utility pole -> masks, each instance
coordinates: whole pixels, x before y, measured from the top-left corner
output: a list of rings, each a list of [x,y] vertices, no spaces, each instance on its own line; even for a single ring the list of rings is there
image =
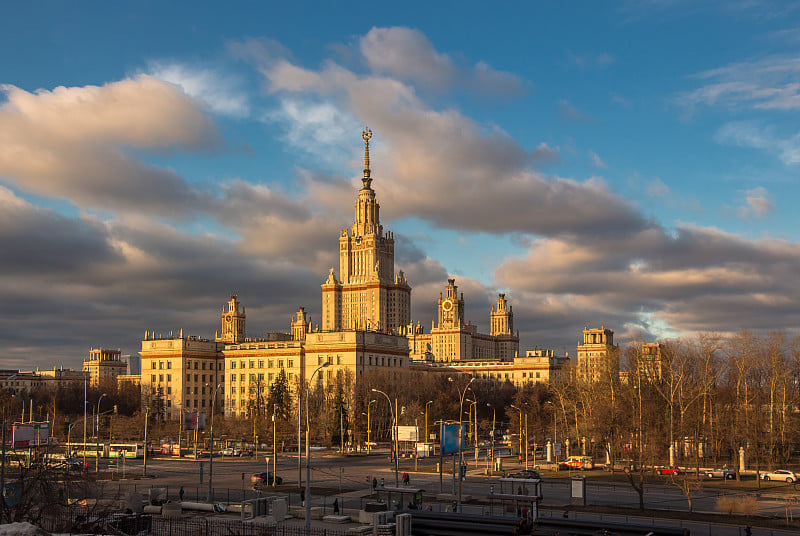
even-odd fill
[[[147,450],[148,452],[147,443],[147,430],[149,411],[149,406],[146,406],[145,409],[144,435],[144,447],[143,470],[143,476],[147,477],[146,473],[147,465]]]

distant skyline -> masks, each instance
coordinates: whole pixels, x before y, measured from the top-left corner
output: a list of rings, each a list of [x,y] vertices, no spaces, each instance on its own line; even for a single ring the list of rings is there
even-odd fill
[[[613,328],[617,342],[664,339],[707,331],[784,330],[795,336],[800,322],[800,228],[795,204],[800,188],[800,4],[793,2],[696,2],[666,1],[605,3],[433,4],[410,2],[397,6],[311,2],[284,3],[138,2],[11,2],[0,11],[0,368],[79,366],[91,347],[121,348],[123,354],[137,354],[145,330],[213,337],[229,294],[238,294],[247,311],[248,336],[289,329],[290,316],[302,305],[320,323],[320,286],[337,259],[339,229],[350,226],[362,165],[361,129],[370,126],[373,179],[384,227],[396,233],[396,270],[404,270],[412,287],[412,318],[429,330],[440,292],[452,276],[466,300],[466,318],[488,333],[490,308],[499,292],[507,294],[521,338],[520,351],[538,346],[574,356],[584,325]]]

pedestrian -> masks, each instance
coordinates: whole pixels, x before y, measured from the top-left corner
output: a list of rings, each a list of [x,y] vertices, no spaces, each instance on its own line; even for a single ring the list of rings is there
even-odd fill
[[[334,499],[333,506],[333,514],[335,515],[339,515],[339,506],[338,497]]]
[[[402,477],[402,481],[404,486],[408,486],[410,481],[409,474],[406,472],[405,472]]]
[[[745,536],[750,536],[752,535],[752,531],[750,526],[746,526],[745,529]]]
[[[179,498],[182,503],[183,501],[183,500],[185,492],[183,486],[181,486],[179,492]]]
[[[301,489],[300,494],[301,506],[305,506],[305,489]]]
[[[377,478],[374,477],[372,480],[372,484],[373,492],[376,491],[377,485]]]

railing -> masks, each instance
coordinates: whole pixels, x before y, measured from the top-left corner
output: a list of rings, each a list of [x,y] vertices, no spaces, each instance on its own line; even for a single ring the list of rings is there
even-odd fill
[[[288,526],[282,525],[270,526],[254,523],[244,523],[240,521],[205,518],[165,519],[160,516],[153,516],[146,514],[125,514],[101,512],[83,508],[71,508],[56,512],[52,512],[37,520],[38,526],[45,531],[55,533],[70,533],[103,534],[116,533],[135,534],[144,532],[150,534],[168,534],[172,536],[264,536],[346,536],[346,531],[316,528],[306,531],[305,526]]]

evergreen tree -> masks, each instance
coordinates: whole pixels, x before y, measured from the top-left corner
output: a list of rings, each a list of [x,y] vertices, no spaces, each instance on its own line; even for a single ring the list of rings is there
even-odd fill
[[[270,389],[267,406],[270,410],[275,407],[276,418],[285,421],[289,419],[292,403],[287,375],[282,368],[270,387]]]

